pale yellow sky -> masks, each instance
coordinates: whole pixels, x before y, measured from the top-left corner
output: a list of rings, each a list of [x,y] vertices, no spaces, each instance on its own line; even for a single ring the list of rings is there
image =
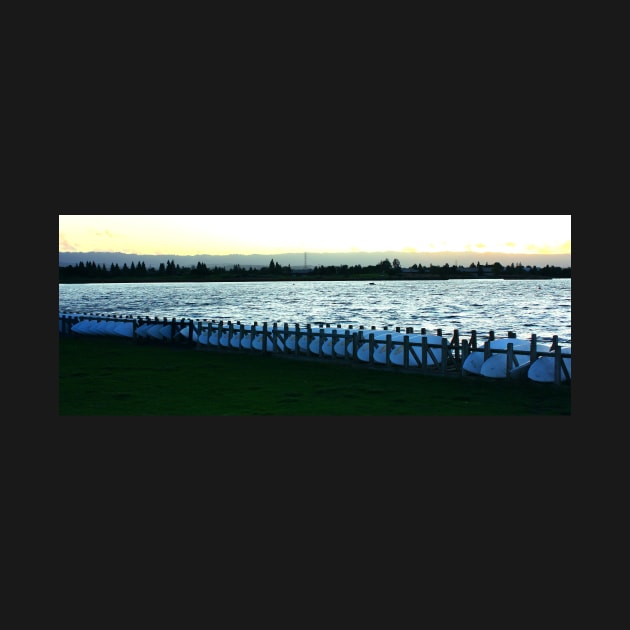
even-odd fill
[[[481,253],[494,252],[521,254],[571,254],[571,215],[340,215],[67,215],[59,214],[59,252],[117,252],[145,255],[155,254],[176,255],[276,254],[302,252],[439,252],[444,251]]]

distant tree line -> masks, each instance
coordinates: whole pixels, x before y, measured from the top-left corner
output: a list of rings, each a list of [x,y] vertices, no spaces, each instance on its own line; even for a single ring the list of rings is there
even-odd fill
[[[399,260],[395,258],[390,262],[387,258],[374,265],[342,265],[314,266],[308,269],[300,268],[292,269],[291,265],[284,266],[272,259],[267,267],[249,268],[236,264],[229,268],[217,266],[210,268],[203,262],[184,268],[169,259],[157,268],[149,267],[143,262],[119,265],[115,262],[109,265],[84,262],[59,268],[59,283],[106,282],[180,281],[210,281],[310,279],[434,279],[479,278],[571,278],[571,269],[547,265],[543,267],[525,267],[520,262],[504,266],[498,262],[491,264],[472,263],[467,267],[445,264],[441,266],[431,265],[427,266],[417,263],[406,269],[402,268]]]

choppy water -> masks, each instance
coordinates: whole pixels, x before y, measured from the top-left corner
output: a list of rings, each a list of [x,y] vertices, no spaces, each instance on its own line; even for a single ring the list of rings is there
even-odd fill
[[[59,284],[59,312],[159,318],[168,317],[231,321],[249,324],[253,322],[315,324],[323,323],[384,328],[425,328],[430,332],[440,327],[447,336],[457,329],[464,338],[474,329],[482,337],[492,329],[497,337],[505,337],[510,330],[520,338],[528,338],[535,333],[542,342],[558,335],[560,343],[571,343],[571,279],[524,280],[464,279],[439,281],[314,281],[169,283]]]

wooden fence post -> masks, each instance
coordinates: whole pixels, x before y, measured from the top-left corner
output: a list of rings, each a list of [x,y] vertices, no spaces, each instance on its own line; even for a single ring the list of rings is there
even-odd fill
[[[428,355],[428,341],[426,336],[422,336],[421,355],[421,369],[423,373],[428,373],[428,363],[427,359]]]
[[[530,363],[533,363],[537,358],[537,336],[534,332],[531,337],[530,348]]]
[[[460,366],[460,372],[463,377],[465,373],[463,369],[463,365],[470,352],[469,348],[469,344],[468,340],[464,339],[462,342],[462,358]]]
[[[459,366],[460,358],[460,351],[459,332],[456,328],[453,333],[453,337],[451,341],[451,345],[455,350],[454,359],[457,367]]]
[[[556,344],[554,352],[554,382],[557,386],[561,384],[561,369],[562,359],[561,350],[560,346]]]
[[[509,342],[507,345],[506,359],[506,363],[505,374],[506,378],[509,377],[511,371],[514,365],[514,346],[513,342]]]
[[[375,336],[374,332],[370,332],[369,337],[369,365],[373,365],[374,361],[373,356],[374,352],[375,340]],[[372,327],[372,330],[374,330],[374,327]]]
[[[443,336],[441,343],[441,370],[443,376],[447,373],[448,357],[448,343],[447,339]]]

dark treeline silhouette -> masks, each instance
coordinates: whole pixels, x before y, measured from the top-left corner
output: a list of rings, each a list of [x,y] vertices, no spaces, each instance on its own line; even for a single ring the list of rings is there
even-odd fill
[[[59,283],[174,281],[172,282],[205,281],[318,280],[402,279],[406,280],[480,278],[528,279],[571,278],[571,268],[524,266],[519,262],[505,266],[497,262],[491,264],[471,263],[468,267],[445,264],[443,266],[415,264],[408,268],[402,268],[399,260],[395,258],[390,262],[387,258],[377,264],[364,267],[360,265],[320,266],[292,269],[291,265],[283,266],[272,259],[267,267],[246,267],[236,264],[229,268],[216,266],[212,268],[201,262],[189,267],[181,267],[170,260],[160,264],[159,268],[147,267],[144,262],[119,265],[114,263],[109,266],[88,262],[59,268]]]

